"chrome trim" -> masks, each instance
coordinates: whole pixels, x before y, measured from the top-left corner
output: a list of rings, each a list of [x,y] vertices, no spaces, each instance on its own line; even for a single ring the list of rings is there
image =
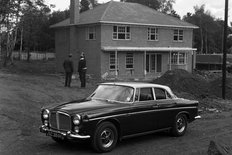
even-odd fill
[[[64,112],[58,111],[51,111],[50,114],[54,113],[56,117],[56,129],[58,129],[59,131],[60,127],[60,120],[59,115],[62,114],[67,116],[68,118],[69,116],[70,124],[70,128],[71,130],[72,119],[71,121],[71,116],[68,114]],[[49,118],[49,125],[50,123],[50,116]]]
[[[106,116],[102,117],[94,118],[91,119],[90,117],[89,121],[91,121],[101,119],[105,119],[115,117],[121,116],[125,116],[126,114],[126,116],[138,114],[144,113],[148,113],[158,111],[166,111],[170,110],[183,109],[183,107],[178,107],[180,108],[175,108],[161,109],[155,109],[143,111],[135,112],[131,112],[123,114],[121,114]],[[185,107],[184,110],[187,109],[194,109],[197,107]]]
[[[74,138],[79,139],[86,139],[90,138],[90,135],[84,135],[74,134],[69,131],[67,132],[63,132],[51,129],[50,129],[44,125],[43,124],[40,128],[40,132],[44,133],[51,132],[60,134],[69,139],[74,139],[72,138],[76,139]]]
[[[199,119],[203,118],[199,115],[195,117],[195,119]]]

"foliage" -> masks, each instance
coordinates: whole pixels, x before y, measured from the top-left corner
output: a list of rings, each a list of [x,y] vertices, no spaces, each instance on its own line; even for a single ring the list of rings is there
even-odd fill
[[[199,6],[195,6],[194,8],[195,12],[194,14],[188,13],[183,17],[184,20],[190,23],[197,25],[200,28],[195,30],[194,31],[194,47],[198,49],[199,53],[220,53],[222,49],[223,28],[224,22],[223,20],[217,19],[211,15],[210,11],[206,11],[205,9],[205,5],[201,5],[199,8]]]
[[[1,11],[0,20],[0,53],[3,60],[4,67],[5,66],[6,66],[8,61],[12,63],[12,51],[14,50],[18,37],[20,24],[21,20],[28,10],[32,9],[36,9],[41,10],[47,7],[44,4],[44,0],[2,0],[0,3],[0,13]],[[1,31],[4,29],[4,32]]]
[[[98,4],[97,0],[81,0],[80,5],[80,12],[83,12],[93,8],[97,5],[98,5]]]
[[[171,13],[173,10],[173,3],[175,3],[175,0],[122,0],[120,1],[127,2],[138,3],[149,7],[162,12],[165,13],[172,15],[172,13]],[[176,12],[175,13],[176,15]]]

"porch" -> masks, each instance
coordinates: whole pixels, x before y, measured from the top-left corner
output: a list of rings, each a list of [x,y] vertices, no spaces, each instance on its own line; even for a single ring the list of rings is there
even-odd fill
[[[193,48],[171,47],[111,47],[107,47],[102,47],[102,51],[108,56],[108,61],[106,57],[105,59],[108,63],[109,69],[105,68],[103,72],[103,78],[108,77],[108,78],[129,79],[152,79],[156,78],[160,76],[164,73],[169,70],[178,69],[185,69],[191,72],[195,62],[195,56],[194,51],[197,50]]]

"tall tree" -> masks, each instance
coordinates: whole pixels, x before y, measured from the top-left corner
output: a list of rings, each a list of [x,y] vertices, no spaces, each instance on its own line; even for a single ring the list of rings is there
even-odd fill
[[[195,30],[194,40],[195,44],[194,46],[198,49],[199,53],[217,53],[221,52],[222,43],[223,21],[219,19],[214,19],[216,18],[211,15],[210,11],[206,11],[205,9],[205,5],[200,5],[202,6],[196,6],[194,7],[195,13],[191,14],[192,13],[186,13],[188,14],[184,16],[183,19],[188,22],[196,25],[200,28]]]
[[[173,3],[175,3],[175,0],[120,0],[123,2],[127,2],[138,3],[149,7],[162,12],[165,13],[170,14],[173,9]]]
[[[2,0],[0,3],[0,13],[1,11],[0,20],[0,28],[2,31],[2,27],[5,27],[6,29],[5,33],[4,38],[1,37],[1,44],[0,42],[1,49],[3,49],[0,54],[3,56],[3,62],[4,66],[6,66],[9,59],[12,64],[12,52],[14,49],[17,41],[19,29],[19,24],[22,16],[23,16],[25,8],[32,7],[36,8],[40,8],[44,6],[44,0]],[[3,35],[3,34],[0,30],[0,36],[4,36]],[[2,44],[2,42],[5,42],[5,44]]]
[[[80,12],[82,12],[86,11],[90,9],[91,4],[89,0],[81,0],[80,5],[81,7]]]

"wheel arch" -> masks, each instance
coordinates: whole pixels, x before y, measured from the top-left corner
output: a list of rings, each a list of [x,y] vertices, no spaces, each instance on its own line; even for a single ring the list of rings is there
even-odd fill
[[[109,119],[104,119],[99,121],[96,125],[95,129],[96,131],[97,126],[102,123],[105,122],[109,122],[113,124],[116,128],[118,133],[118,140],[121,140],[121,129],[120,122],[115,118],[107,118]]]
[[[179,112],[176,116],[177,119],[177,115],[178,116],[182,114],[186,116],[188,123],[190,119],[190,115],[189,112],[186,111],[183,111]]]

